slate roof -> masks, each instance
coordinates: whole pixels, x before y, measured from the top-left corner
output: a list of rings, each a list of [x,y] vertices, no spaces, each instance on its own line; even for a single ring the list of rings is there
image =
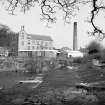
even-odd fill
[[[31,39],[35,40],[33,39],[38,40],[42,40],[49,41],[53,41],[51,37],[49,36],[43,35],[39,35],[27,34],[32,37],[31,38]]]

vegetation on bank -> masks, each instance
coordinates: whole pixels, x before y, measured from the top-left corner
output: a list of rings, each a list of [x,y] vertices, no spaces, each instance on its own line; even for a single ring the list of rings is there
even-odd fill
[[[104,68],[97,67],[92,64],[92,59],[104,60],[104,50],[96,50],[99,52],[95,52],[93,51],[94,53],[89,53],[83,58],[75,58],[73,62],[69,62],[71,67],[71,63],[74,64],[76,63],[79,66],[78,69],[74,70],[75,69],[69,70],[69,69],[65,67],[63,68],[59,66],[59,61],[55,60],[57,59],[46,60],[41,58],[36,60],[36,59],[31,58],[24,61],[23,65],[24,67],[28,72],[17,71],[17,72],[11,72],[11,75],[9,74],[10,72],[5,72],[0,73],[0,84],[1,86],[2,82],[6,82],[9,83],[6,85],[11,87],[4,88],[0,90],[0,105],[104,105],[105,101],[105,91],[95,91],[87,92],[86,90],[78,89],[75,87],[75,83],[84,82],[88,82],[101,81],[105,80],[104,74],[105,76]],[[16,81],[14,83],[13,81],[17,79],[18,77],[18,80],[22,78],[21,77],[25,79],[31,77],[38,73],[43,73],[44,75],[43,83],[37,88],[32,89],[30,84],[17,84]],[[87,52],[91,52],[90,50],[92,50],[92,46],[91,49]],[[7,79],[4,81],[3,77],[4,78]],[[69,63],[66,64],[69,65]],[[10,84],[13,83],[13,85]],[[94,46],[93,49],[95,48]],[[21,61],[19,61],[20,62],[21,64]],[[25,76],[22,75],[24,74]]]
[[[36,89],[30,89],[25,86],[20,85],[16,85],[18,86],[15,86],[11,88],[4,90],[0,91],[0,105],[85,105],[83,104],[88,105],[104,105],[103,102],[105,102],[104,96],[105,94],[105,92],[97,92],[93,94],[92,93],[90,94],[86,94],[86,91],[78,90],[74,87],[70,87],[66,88],[68,87],[59,88],[43,87],[42,89],[39,87],[38,86],[39,91]]]
[[[87,92],[85,91],[79,90],[73,87],[65,88],[66,87],[62,88],[47,88],[47,90],[42,91],[38,93],[36,91],[38,90],[29,90],[28,88],[21,86],[17,86],[11,89],[6,90],[2,90],[0,93],[0,105],[104,105],[105,101],[105,92],[97,92],[93,94],[94,93],[87,94]]]

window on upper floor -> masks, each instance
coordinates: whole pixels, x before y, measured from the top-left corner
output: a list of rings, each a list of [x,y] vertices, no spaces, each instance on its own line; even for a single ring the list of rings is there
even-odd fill
[[[37,46],[34,46],[35,50],[37,49]]]
[[[48,42],[45,42],[45,46],[47,47],[48,46]]]
[[[39,48],[37,45],[36,49],[38,50]]]
[[[27,44],[31,45],[30,44],[30,42],[29,40]]]
[[[44,46],[42,45],[40,45],[40,49],[44,49]]]
[[[40,46],[42,42],[40,39],[39,42]]]
[[[49,41],[49,46],[52,47],[52,43],[53,42]]]
[[[22,31],[21,36],[21,38],[24,39],[24,33]]]
[[[35,45],[37,44],[36,40],[32,40],[32,44]]]
[[[35,40],[32,40],[32,44],[35,44]]]
[[[36,49],[35,48],[35,46],[32,46],[32,50]]]
[[[28,39],[27,42],[27,44],[31,44],[31,40]]]
[[[24,46],[24,41],[23,42],[22,40],[21,45]]]
[[[38,39],[36,42],[37,45],[40,45],[41,43],[40,39],[39,41]]]
[[[37,49],[41,49],[41,48],[38,44]]]
[[[43,45],[44,41],[42,39],[41,41],[41,45]]]

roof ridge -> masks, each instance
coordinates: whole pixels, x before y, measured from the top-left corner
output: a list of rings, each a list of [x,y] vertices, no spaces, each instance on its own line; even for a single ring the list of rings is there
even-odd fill
[[[51,37],[49,35],[45,35],[35,34],[30,34],[26,33],[29,35],[41,36],[46,36]]]
[[[43,40],[49,41],[53,41],[51,37],[52,36],[44,35],[32,34],[26,34],[32,36],[32,39]]]

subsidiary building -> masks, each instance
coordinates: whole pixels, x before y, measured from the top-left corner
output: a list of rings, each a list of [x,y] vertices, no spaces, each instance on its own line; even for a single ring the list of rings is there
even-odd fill
[[[53,41],[51,37],[49,36],[39,35],[27,34],[24,29],[24,26],[21,26],[21,31],[19,32],[18,43],[18,55],[21,56],[39,56],[52,57],[54,56],[53,49]]]

